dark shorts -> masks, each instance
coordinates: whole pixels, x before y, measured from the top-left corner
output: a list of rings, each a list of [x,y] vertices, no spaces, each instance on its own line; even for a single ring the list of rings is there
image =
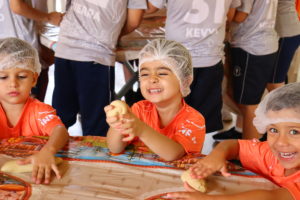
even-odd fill
[[[108,125],[106,122],[106,116],[103,108],[110,103],[113,98],[114,86],[114,67],[106,66],[98,63],[74,61],[60,58],[55,58],[55,86],[53,94],[52,105],[56,110],[58,115],[67,128],[71,126],[76,122],[76,117],[79,112],[81,115],[81,120],[83,135],[91,135],[106,136]]]
[[[271,77],[269,81],[269,83],[281,83],[285,82],[290,65],[294,55],[296,51],[300,44],[300,35],[297,35],[297,36],[281,38],[279,41],[279,48],[276,57],[276,61],[274,65],[274,70]]]
[[[222,106],[222,82],[224,74],[224,71],[222,62],[215,65],[210,67],[200,68],[194,68],[194,79],[191,85],[191,92],[185,99],[187,104],[191,106],[200,112],[204,116],[206,124],[206,132],[209,133],[214,131],[221,130],[223,127],[221,112]]]
[[[232,48],[231,50],[232,60],[232,64],[231,69],[233,76],[233,93],[234,99],[237,103],[247,105],[254,105],[259,104],[265,90],[267,84],[273,72],[276,55],[276,53],[266,55],[258,56],[249,53],[240,48]]]

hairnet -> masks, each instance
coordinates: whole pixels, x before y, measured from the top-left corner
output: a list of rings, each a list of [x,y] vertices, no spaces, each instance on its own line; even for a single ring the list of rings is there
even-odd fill
[[[31,46],[31,45],[24,41],[16,38],[6,38],[4,39],[0,39],[0,70],[3,70],[13,68],[20,68],[28,70],[35,72],[39,74],[41,70],[41,64],[40,64],[37,50]]]
[[[156,61],[157,60],[161,61],[164,65],[168,66],[177,77],[180,83],[180,89],[183,97],[187,96],[190,92],[190,85],[193,79],[193,71],[191,57],[188,50],[184,46],[177,42],[169,40],[163,39],[155,39],[146,45],[141,51],[139,55],[139,66],[146,62]]]
[[[265,96],[265,97],[259,105],[255,112],[256,117],[254,118],[253,123],[259,133],[265,133],[267,125],[274,124],[284,122],[291,122],[300,123],[300,83],[292,83],[279,88],[274,90]],[[297,117],[293,118],[289,117],[283,118],[271,118],[267,115],[269,111],[278,111],[286,109],[293,111]]]

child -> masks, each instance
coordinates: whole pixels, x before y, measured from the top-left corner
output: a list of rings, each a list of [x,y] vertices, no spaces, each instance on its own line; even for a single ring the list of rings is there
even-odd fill
[[[146,100],[140,101],[133,105],[131,111],[120,118],[114,117],[107,117],[107,121],[110,126],[107,139],[109,149],[114,153],[121,153],[129,143],[138,139],[141,141],[155,153],[165,160],[169,161],[181,158],[186,153],[197,152],[201,152],[205,135],[205,124],[204,119],[200,113],[186,104],[183,98],[190,93],[189,87],[192,81],[192,77],[193,73],[192,68],[191,58],[187,50],[180,44],[174,41],[170,41],[163,39],[157,39],[152,41],[141,50],[139,58],[140,65],[139,66],[140,88],[143,96]],[[113,108],[108,105],[105,109],[106,112]]]
[[[59,118],[56,116],[55,111],[52,107],[30,97],[30,92],[37,82],[38,75],[41,70],[41,66],[39,62],[37,51],[27,43],[19,39],[13,38],[0,39],[0,131],[1,129],[0,139],[12,137],[27,136],[50,136],[49,140],[41,150],[41,151],[28,158],[22,160],[20,164],[25,164],[32,163],[33,165],[32,179],[37,184],[41,184],[43,179],[45,184],[49,183],[52,169],[55,173],[57,178],[62,177],[55,163],[54,155],[58,150],[64,146],[68,139],[68,133],[66,129]]]
[[[168,0],[148,0],[157,8],[167,7],[166,34],[166,39],[170,40],[174,40],[184,45],[189,51],[192,57],[194,76],[194,80],[191,86],[191,93],[185,99],[188,104],[203,114],[206,121],[206,132],[209,133],[223,129],[221,112],[222,106],[222,91],[221,87],[224,74],[222,58],[224,57],[224,47],[225,31],[227,15],[233,13],[236,7],[240,6],[240,0],[225,0],[221,1],[215,0]],[[230,17],[227,19],[230,21]]]
[[[120,0],[116,1],[104,0],[99,1],[95,0],[72,0],[70,5],[62,22],[55,54],[55,86],[53,96],[52,104],[66,127],[72,126],[76,121],[78,112],[81,116],[81,120],[83,135],[97,135],[106,136],[108,126],[105,120],[105,114],[103,109],[114,97],[114,74],[115,54],[117,41],[122,29],[122,34],[128,33],[134,30],[141,22],[144,10],[148,8],[146,0]],[[94,111],[99,109],[99,113]]]
[[[282,188],[274,190],[265,190],[261,189],[257,190],[249,191],[237,194],[225,195],[208,195],[200,193],[188,192],[168,194],[170,197],[193,200],[196,199],[248,199],[265,200],[269,199],[276,200],[300,199],[300,184],[299,180],[300,176],[300,89],[300,83],[293,83],[277,89],[268,94],[260,104],[255,112],[256,116],[253,122],[259,132],[263,133],[267,131],[267,142],[260,142],[256,139],[250,140],[229,140],[221,143],[206,157],[198,161],[195,165],[191,167],[191,175],[195,178],[203,178],[208,176],[217,171],[221,171],[223,175],[227,176],[229,175],[226,169],[226,160],[235,159],[239,158],[244,168],[248,169],[268,179]]]
[[[299,20],[300,18],[300,0],[296,0],[296,9],[298,14]]]

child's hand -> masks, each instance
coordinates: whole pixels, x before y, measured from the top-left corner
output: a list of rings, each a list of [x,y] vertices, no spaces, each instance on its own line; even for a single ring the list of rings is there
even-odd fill
[[[52,12],[48,14],[48,22],[53,25],[58,26],[59,26],[62,20],[63,16],[63,14],[58,12]]]
[[[188,200],[206,200],[210,199],[209,196],[203,193],[199,192],[175,192],[173,193],[169,193],[167,194],[167,198],[173,199]]]
[[[122,116],[121,123],[122,121],[121,128],[121,133],[124,135],[123,142],[127,142],[133,140],[135,136],[136,137],[139,137],[142,132],[142,131],[145,126],[145,124],[131,112],[129,112],[123,115]]]
[[[199,199],[203,200],[208,199],[209,196],[203,193],[197,191],[190,186],[185,182],[184,183],[184,188],[185,188],[187,192],[180,192],[168,193],[167,196],[168,198],[175,199],[180,199],[195,200],[199,200]]]
[[[190,200],[207,200],[211,199],[210,196],[200,192],[192,191],[194,192],[179,192],[169,193],[168,192],[167,197],[171,199]]]
[[[48,184],[50,183],[51,171],[53,170],[55,173],[57,178],[60,179],[61,177],[60,173],[56,165],[54,155],[45,149],[42,149],[41,151],[25,159],[21,160],[19,164],[27,164],[31,163],[33,164],[32,177],[33,182],[37,184],[41,184],[44,179],[44,184]]]
[[[104,109],[105,112],[107,117],[106,116],[106,121],[109,125],[112,128],[116,130],[120,130],[121,128],[122,122],[119,116],[112,116],[110,117],[106,114],[110,111],[114,109],[115,108],[111,105],[107,105],[109,106],[105,106]]]
[[[122,115],[110,116],[108,113],[115,108],[114,107],[113,105],[109,105],[104,107],[104,110],[106,114],[106,121],[112,129],[114,129],[117,134],[118,132],[121,136],[122,134],[122,141],[125,142],[131,141],[135,136],[136,135],[131,132],[130,133],[126,130],[127,128],[125,127],[129,127],[131,126],[129,122],[135,119],[129,119],[133,117],[129,117],[132,115],[135,116],[131,113],[132,114],[127,114],[127,118],[125,120],[124,115]],[[129,110],[128,112],[130,112]]]
[[[227,170],[227,161],[221,158],[215,156],[209,155],[201,159],[194,165],[190,168],[192,178],[204,178],[216,172],[216,171],[220,171],[221,172],[223,176],[227,177],[231,175]]]

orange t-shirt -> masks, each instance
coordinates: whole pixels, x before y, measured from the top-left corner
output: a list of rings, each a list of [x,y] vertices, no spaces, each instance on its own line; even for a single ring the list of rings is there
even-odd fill
[[[289,176],[285,176],[284,173],[285,169],[280,164],[276,157],[273,154],[267,142],[260,142],[256,139],[251,140],[239,140],[239,147],[240,149],[239,154],[240,160],[243,166],[244,167],[268,179],[279,186],[285,188],[293,195],[294,199],[300,199],[300,171]]]
[[[53,128],[59,125],[64,126],[60,119],[56,114],[56,111],[51,106],[29,97],[24,107],[22,113],[18,122],[14,127],[9,127],[7,121],[7,117],[1,105],[0,108],[0,139],[12,137],[27,136],[47,136],[51,135]]]
[[[297,0],[296,3],[296,8],[298,13],[299,19],[300,21],[300,0]]]
[[[197,152],[201,152],[203,146],[205,135],[205,121],[203,116],[197,111],[188,105],[183,101],[183,106],[181,109],[169,124],[165,128],[160,128],[160,122],[158,114],[155,105],[149,101],[144,100],[136,103],[131,108],[133,113],[140,119],[155,130],[160,133],[168,137],[182,145],[187,153]]]

